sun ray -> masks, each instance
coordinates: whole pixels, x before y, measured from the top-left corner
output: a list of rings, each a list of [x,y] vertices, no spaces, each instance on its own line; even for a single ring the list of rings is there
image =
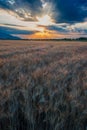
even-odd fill
[[[44,26],[49,25],[53,24],[53,22],[49,15],[45,15],[41,17],[37,17],[38,23],[40,25],[46,25]]]

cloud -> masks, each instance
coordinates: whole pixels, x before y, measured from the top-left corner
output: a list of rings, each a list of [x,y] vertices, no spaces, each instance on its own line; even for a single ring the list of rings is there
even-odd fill
[[[69,23],[71,24],[85,21],[87,18],[87,0],[49,0],[51,1],[47,0],[0,0],[0,8],[6,10],[10,12],[13,12],[14,14],[15,16],[15,14],[23,20],[28,21],[35,21],[37,20],[37,16],[40,16],[47,13],[54,19],[55,19],[56,24],[57,23]]]
[[[51,30],[62,33],[69,33],[69,31],[66,27],[65,25],[65,27],[56,25],[49,25],[51,26],[47,26],[46,29]]]
[[[0,26],[0,33],[3,33],[11,35],[30,35],[36,33],[36,31],[31,31],[25,30],[21,30],[9,27]]]
[[[71,35],[70,34],[75,36],[75,34],[81,35],[79,34],[83,35],[87,35],[87,23],[79,23],[77,24],[71,24],[73,25],[69,24],[56,24],[48,26],[44,26],[45,29],[47,30],[56,31],[54,32],[67,35]],[[42,25],[42,27],[43,27],[43,26]]]
[[[54,17],[56,21],[56,22],[61,23],[68,23],[72,24],[77,22],[81,22],[85,21],[85,20],[87,17],[87,0],[53,0],[51,1],[55,4],[54,13]]]
[[[29,21],[27,20],[32,21],[36,20],[36,15],[39,14],[40,14],[42,6],[42,2],[39,0],[7,0],[3,1],[5,0],[0,0],[0,8],[8,11],[11,12],[15,13],[15,15],[19,16],[19,17],[23,19],[21,20]]]
[[[16,27],[26,27],[21,25],[20,26],[15,24],[1,24],[4,26]]]
[[[43,30],[53,33],[61,34],[70,35],[68,34],[74,35],[75,33],[77,34],[86,35],[87,33],[87,0],[0,0],[0,9],[2,12],[0,14],[0,22],[2,25],[0,28],[0,32],[4,32],[10,35],[32,35],[38,32],[34,31],[31,30],[39,30],[39,32],[41,28],[43,34]],[[44,20],[40,18],[42,18],[46,17],[47,15],[49,18],[47,22],[45,19],[45,26],[42,25],[44,25]],[[46,26],[48,22],[49,24],[50,20],[51,19],[52,20],[52,24],[49,25],[51,26]],[[5,11],[2,11],[3,9]],[[39,17],[39,21],[38,19]],[[30,30],[32,31],[29,31]]]
[[[0,31],[0,39],[4,40],[8,39],[11,40],[9,39],[14,40],[19,40],[22,39],[16,36],[13,36],[5,33],[1,33]]]

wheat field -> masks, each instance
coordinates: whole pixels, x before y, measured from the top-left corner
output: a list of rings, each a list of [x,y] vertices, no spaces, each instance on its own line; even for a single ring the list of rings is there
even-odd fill
[[[15,41],[11,41],[4,40],[6,41],[0,41],[0,130],[87,130],[87,42],[83,42],[67,41],[68,42],[60,41],[61,42],[55,41],[29,41],[23,40],[25,41],[19,40],[20,41],[13,40]]]

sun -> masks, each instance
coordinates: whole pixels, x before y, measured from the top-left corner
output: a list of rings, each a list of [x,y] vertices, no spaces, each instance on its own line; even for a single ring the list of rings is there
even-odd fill
[[[51,25],[52,24],[52,20],[49,15],[46,15],[42,17],[37,17],[38,23],[40,25],[45,25],[43,26],[47,25]]]

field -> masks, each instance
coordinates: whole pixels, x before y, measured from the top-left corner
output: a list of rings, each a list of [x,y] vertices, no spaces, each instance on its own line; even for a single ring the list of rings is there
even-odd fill
[[[69,42],[59,41],[61,42],[55,41],[8,41],[0,41],[0,130],[87,130],[87,42],[77,42],[73,41]]]

